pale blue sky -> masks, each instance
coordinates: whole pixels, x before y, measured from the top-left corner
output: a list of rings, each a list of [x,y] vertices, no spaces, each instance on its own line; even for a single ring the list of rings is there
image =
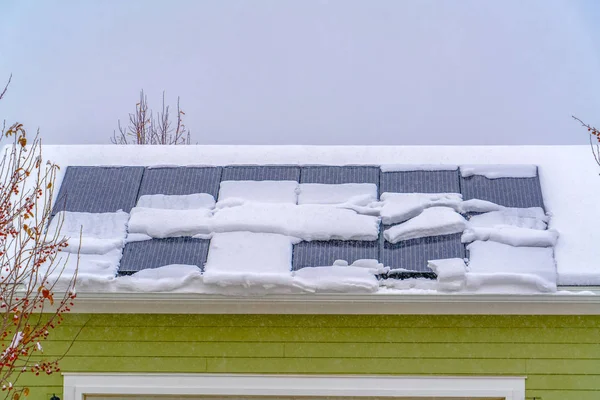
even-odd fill
[[[600,126],[600,1],[551,0],[363,1],[350,0],[310,1],[158,1],[152,0],[44,1],[0,0],[0,78],[13,73],[13,83],[6,99],[0,103],[0,119],[23,121],[30,129],[40,127],[45,143],[107,143],[118,122],[134,109],[140,87],[146,90],[150,103],[158,107],[163,88],[172,104],[179,95],[194,142],[210,144],[547,144],[586,143],[586,135],[570,118],[571,113]]]

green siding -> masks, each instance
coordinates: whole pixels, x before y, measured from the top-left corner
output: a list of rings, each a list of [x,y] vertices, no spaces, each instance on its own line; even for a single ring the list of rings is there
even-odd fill
[[[45,355],[61,355],[71,344],[71,339],[80,331],[79,336],[61,363],[64,372],[156,372],[370,374],[527,375],[527,397],[542,400],[583,400],[600,398],[600,316],[313,316],[291,315],[77,315],[68,315],[64,324],[51,332],[50,340],[44,344]],[[62,377],[57,375],[34,377],[26,376],[19,382],[31,386],[33,399],[47,399],[48,393],[62,393]]]

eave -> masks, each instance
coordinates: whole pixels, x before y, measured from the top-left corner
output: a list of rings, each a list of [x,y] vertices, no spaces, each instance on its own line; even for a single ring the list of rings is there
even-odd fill
[[[388,315],[411,314],[444,315],[452,314],[511,315],[600,315],[600,288],[591,288],[586,294],[567,293],[563,290],[562,294],[516,295],[444,294],[323,294],[297,295],[268,295],[257,297],[225,296],[185,293],[78,293],[72,313],[155,314],[371,314]]]

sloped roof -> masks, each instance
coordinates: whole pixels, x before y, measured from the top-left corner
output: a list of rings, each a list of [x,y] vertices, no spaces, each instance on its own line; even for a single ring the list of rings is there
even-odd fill
[[[600,178],[587,146],[411,146],[405,147],[323,146],[44,146],[45,157],[61,165],[61,190],[54,209],[66,216],[65,233],[81,224],[95,227],[84,240],[79,274],[83,290],[188,290],[212,293],[331,291],[423,290],[472,291],[554,291],[553,285],[600,285],[595,223],[600,215],[595,199]],[[469,283],[466,287],[455,275],[461,259],[467,258]],[[354,268],[343,265],[360,259],[375,259],[380,263],[359,261]],[[426,204],[415,212],[409,205]],[[113,277],[147,270],[126,278]],[[469,202],[474,199],[497,204]],[[168,263],[170,268],[153,269]],[[447,196],[433,198],[425,193]],[[259,188],[251,181],[263,181]],[[122,168],[97,168],[103,166],[118,166]]]

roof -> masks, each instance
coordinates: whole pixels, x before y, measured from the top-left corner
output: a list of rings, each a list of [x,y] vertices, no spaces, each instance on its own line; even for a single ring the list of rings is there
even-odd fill
[[[67,210],[73,224],[94,226],[82,251],[80,290],[101,291],[189,291],[237,295],[250,293],[359,292],[430,294],[441,292],[521,293],[554,292],[557,285],[600,285],[598,234],[595,226],[600,216],[600,208],[595,205],[600,178],[587,146],[110,146],[44,146],[45,157],[61,165],[61,188],[55,211]],[[123,166],[118,168],[68,168],[64,166]],[[78,209],[87,193],[95,200]],[[254,180],[276,181],[255,186]],[[117,199],[115,204],[104,204],[108,198]],[[152,269],[168,263],[170,268]],[[459,263],[466,257],[469,267]],[[135,275],[115,279],[115,275]]]

